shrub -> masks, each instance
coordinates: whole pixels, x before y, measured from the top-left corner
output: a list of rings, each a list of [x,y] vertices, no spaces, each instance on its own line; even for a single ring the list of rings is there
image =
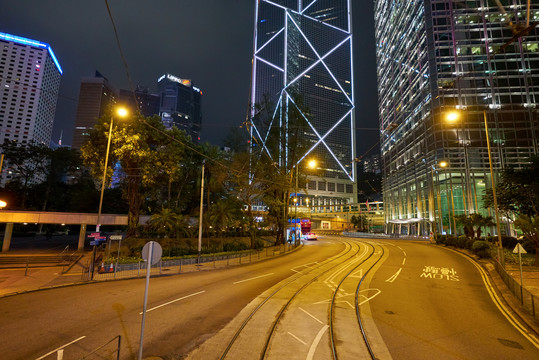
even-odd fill
[[[488,242],[486,241],[478,240],[473,243],[472,248],[473,253],[481,258],[490,258],[490,246]]]
[[[446,235],[446,245],[458,247],[458,239],[454,236],[450,235]]]
[[[462,235],[458,237],[456,241],[457,243],[457,247],[460,248],[464,249],[467,248],[468,238],[464,235]]]
[[[471,239],[467,238],[466,245],[466,249],[467,249],[471,250],[474,242],[476,241],[475,239]]]
[[[436,244],[446,244],[446,235],[436,234],[435,238],[436,240]]]

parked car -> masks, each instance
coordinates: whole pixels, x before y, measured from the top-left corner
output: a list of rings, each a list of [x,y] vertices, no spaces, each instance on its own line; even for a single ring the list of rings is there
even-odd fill
[[[317,235],[314,233],[309,233],[304,235],[305,240],[317,240]]]

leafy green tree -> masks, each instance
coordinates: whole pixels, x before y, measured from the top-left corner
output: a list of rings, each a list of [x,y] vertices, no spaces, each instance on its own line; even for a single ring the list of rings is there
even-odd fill
[[[521,169],[507,168],[501,173],[501,178],[496,187],[497,201],[499,209],[507,215],[511,216],[513,214],[517,215],[522,214],[533,216],[539,213],[539,156],[530,157],[530,163]],[[485,190],[485,205],[489,207],[493,206],[492,192]]]
[[[119,162],[123,173],[122,179],[124,194],[129,206],[128,213],[128,222],[127,237],[136,236],[138,225],[138,221],[144,199],[147,192],[142,186],[146,184],[150,186],[154,184],[154,178],[156,170],[154,160],[157,149],[170,142],[160,118],[156,116],[146,118],[139,114],[133,114],[130,119],[123,121],[114,121],[114,126],[106,178],[107,184],[110,180],[114,165]],[[91,131],[88,142],[81,149],[84,162],[91,170],[91,175],[100,182],[104,169],[103,167],[111,118],[111,111],[100,119]]]
[[[253,205],[262,200],[263,191],[263,187],[261,183],[262,174],[261,167],[263,164],[259,162],[253,163],[250,162],[251,158],[250,154],[246,152],[238,152],[233,154],[230,166],[231,169],[227,183],[232,194],[235,195],[239,203],[238,205],[243,213],[243,217],[244,223],[250,235],[251,242],[250,247],[255,248],[255,243],[257,228],[253,211]]]
[[[521,229],[527,239],[531,240],[535,246],[535,261],[534,265],[539,267],[539,216],[532,216],[521,214],[515,221],[515,226]]]
[[[9,171],[12,177],[11,181],[19,184],[21,194],[20,201],[20,208],[25,209],[28,189],[30,185],[42,182],[45,177],[47,172],[48,160],[50,149],[43,145],[32,142],[28,144],[21,144],[15,141],[7,141],[2,144],[2,152],[5,156],[4,160],[7,167],[4,171]]]

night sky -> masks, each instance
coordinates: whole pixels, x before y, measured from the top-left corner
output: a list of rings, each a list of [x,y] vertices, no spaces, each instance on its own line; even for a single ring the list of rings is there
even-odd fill
[[[190,80],[203,91],[203,117],[202,140],[218,145],[231,127],[238,126],[245,121],[249,97],[255,0],[108,0],[134,85],[142,85],[155,92],[158,78],[166,72]],[[81,77],[93,76],[97,70],[107,77],[115,88],[131,89],[116,42],[113,29],[104,0],[18,0],[14,1],[0,1],[0,31],[51,44],[64,72],[62,78],[52,140],[57,142],[63,129],[63,144],[71,144]],[[378,142],[378,133],[373,7],[372,1],[354,0],[353,14],[355,95],[358,157]],[[377,147],[369,153],[378,152]]]

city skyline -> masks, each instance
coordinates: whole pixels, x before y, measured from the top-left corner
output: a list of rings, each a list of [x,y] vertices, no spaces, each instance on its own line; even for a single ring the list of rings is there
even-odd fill
[[[204,92],[202,141],[219,143],[231,127],[240,126],[247,114],[253,41],[254,3],[209,1],[194,4],[190,3],[166,2],[158,7],[142,2],[119,1],[109,4],[130,72],[133,87],[139,85],[153,89],[157,88],[157,79],[167,70],[183,78],[195,79]],[[23,2],[0,4],[0,30],[29,38],[38,37],[51,44],[65,70],[61,85],[53,137],[56,142],[63,131],[64,143],[71,142],[81,78],[91,76],[98,70],[108,78],[116,89],[131,89],[122,63],[112,27],[105,4],[89,2],[78,4],[65,3],[60,9],[50,1],[43,1],[29,6]],[[371,148],[378,141],[377,109],[373,106],[375,102],[374,43],[368,35],[354,38],[354,52],[365,52],[366,45],[371,49],[370,56],[362,56],[356,63],[355,76],[364,79],[370,78],[370,86],[362,86],[358,93],[363,93],[362,100],[355,106],[363,108],[362,114],[356,121],[358,128],[368,129],[364,139],[359,139],[359,155]],[[372,17],[370,5],[353,8],[353,19],[354,29],[359,28],[361,34],[372,34]],[[227,23],[225,19],[235,19],[234,23]],[[173,19],[168,15],[172,13],[176,14]]]

